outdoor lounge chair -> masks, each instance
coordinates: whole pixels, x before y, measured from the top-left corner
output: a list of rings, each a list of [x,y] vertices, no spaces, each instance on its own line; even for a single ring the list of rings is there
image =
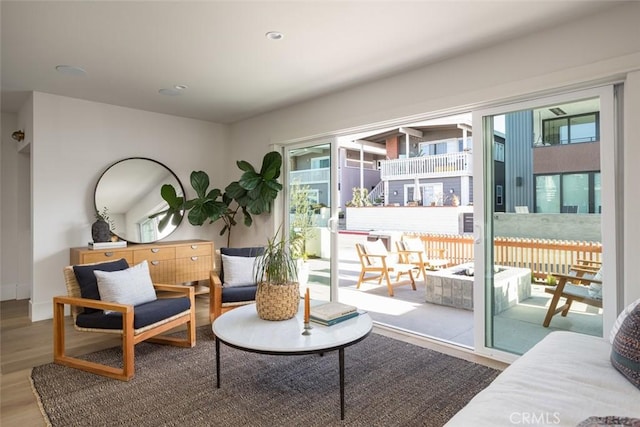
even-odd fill
[[[602,283],[600,279],[601,273],[600,263],[590,261],[586,262],[580,261],[579,263],[571,267],[569,274],[553,274],[557,282],[555,286],[546,288],[545,292],[553,295],[546,315],[542,326],[548,327],[554,315],[560,313],[565,317],[568,313],[574,301],[584,303],[598,308],[602,308],[602,302],[601,289]],[[565,302],[562,306],[558,307],[561,298],[565,298]]]
[[[393,287],[403,285],[410,284],[413,290],[417,290],[412,270],[417,267],[412,264],[400,263],[400,254],[396,253],[388,252],[382,240],[379,239],[373,242],[368,242],[364,244],[356,243],[356,248],[361,265],[361,270],[357,284],[358,290],[363,282],[376,280],[379,285],[384,279],[388,289],[389,296],[394,296]],[[401,277],[406,274],[409,278],[409,282],[400,282]],[[390,273],[396,273],[396,280],[392,283],[390,277]],[[367,273],[372,273],[375,275],[367,277]]]
[[[125,273],[117,280],[112,278],[113,289],[137,286],[141,281],[139,272],[128,276],[128,265],[125,259],[111,262],[68,266],[64,268],[64,275],[68,296],[53,297],[54,359],[55,363],[120,380],[127,381],[134,377],[134,344],[147,340],[151,342],[184,347],[193,347],[196,343],[196,332],[194,289],[190,286],[152,284],[150,275],[147,275],[149,292],[153,294],[157,291],[171,293],[177,297],[160,298],[136,305],[102,301],[94,271]],[[108,333],[122,336],[122,368],[114,367],[70,356],[65,353],[65,305],[71,306],[74,328],[78,331]],[[186,325],[186,337],[161,335],[181,325]]]
[[[426,270],[433,270],[445,268],[449,265],[449,260],[445,259],[445,249],[435,249],[431,250],[427,249],[425,244],[420,237],[403,237],[401,241],[396,242],[397,249],[402,258],[402,262],[406,264],[413,264],[418,270],[416,278],[420,278],[420,273],[424,274],[422,279],[426,280]]]

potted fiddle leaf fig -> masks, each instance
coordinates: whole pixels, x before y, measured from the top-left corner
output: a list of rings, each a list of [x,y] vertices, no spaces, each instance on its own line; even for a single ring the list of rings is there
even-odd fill
[[[282,164],[282,156],[276,151],[268,153],[264,156],[260,170],[256,170],[250,163],[242,160],[235,163],[244,172],[238,181],[234,181],[227,185],[224,192],[216,187],[209,190],[210,181],[208,174],[203,171],[193,171],[190,176],[190,183],[196,193],[196,198],[187,200],[183,197],[178,196],[173,186],[166,184],[161,187],[161,196],[168,203],[168,208],[149,217],[152,218],[162,216],[158,229],[163,230],[169,223],[178,224],[186,212],[189,224],[201,226],[208,220],[210,224],[221,219],[225,224],[220,233],[221,236],[227,233],[227,247],[230,243],[230,235],[232,227],[237,225],[236,216],[241,210],[243,217],[243,223],[247,226],[251,226],[253,222],[252,216],[270,212],[272,203],[276,199],[278,192],[282,190],[282,185],[278,181]]]

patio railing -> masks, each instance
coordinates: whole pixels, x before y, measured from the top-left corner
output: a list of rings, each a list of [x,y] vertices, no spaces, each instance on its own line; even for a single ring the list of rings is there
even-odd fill
[[[601,261],[602,247],[601,243],[597,242],[564,241],[556,240],[507,238],[495,237],[494,242],[494,260],[495,264],[514,267],[529,268],[537,279],[544,279],[549,274],[554,273],[567,274],[571,265],[575,264],[579,260]],[[472,262],[474,258],[473,236],[425,234],[411,234],[421,237],[428,251],[444,248],[447,257],[453,265]]]
[[[469,175],[473,174],[472,165],[472,156],[470,152],[458,152],[418,157],[387,160],[380,161],[380,175],[382,180],[397,179],[407,179],[424,178]]]

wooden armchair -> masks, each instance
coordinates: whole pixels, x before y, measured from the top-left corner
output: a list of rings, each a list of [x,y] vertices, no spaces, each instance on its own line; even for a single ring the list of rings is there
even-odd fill
[[[255,282],[255,275],[252,274],[253,268],[253,264],[255,257],[260,255],[264,252],[264,247],[247,247],[243,248],[220,248],[221,262],[219,275],[215,270],[210,273],[210,296],[209,319],[211,323],[219,316],[223,313],[237,307],[249,304],[254,303],[257,286]],[[248,279],[241,279],[247,272],[252,279],[249,283],[240,283]]]
[[[394,296],[393,287],[403,285],[410,284],[413,290],[417,290],[412,270],[417,267],[412,264],[401,263],[403,254],[395,254],[388,251],[380,239],[375,242],[368,242],[366,244],[357,243],[356,248],[361,265],[361,270],[357,284],[358,290],[363,282],[376,280],[379,285],[384,279],[388,289],[389,296]],[[409,282],[400,282],[401,277],[406,274],[409,278]],[[396,280],[392,284],[389,273],[396,273]],[[375,275],[367,277],[367,273],[372,273]]]
[[[193,287],[188,286],[153,284],[155,291],[175,293],[177,298],[163,298],[135,306],[103,301],[99,299],[83,297],[80,284],[72,266],[64,267],[64,275],[68,296],[57,296],[53,298],[54,362],[59,364],[124,381],[130,380],[135,375],[134,350],[135,344],[147,340],[151,342],[187,347],[195,347],[196,339],[195,303]],[[75,330],[86,332],[96,332],[120,335],[122,339],[123,362],[122,369],[70,356],[65,353],[65,324],[64,315],[65,305],[70,305]],[[78,267],[87,267],[83,272],[93,274],[91,270],[110,271],[123,270],[127,265],[125,259],[109,263],[87,264]],[[162,336],[160,335],[180,325],[186,325],[186,337]],[[105,267],[105,265],[123,262],[114,270],[113,265]],[[98,296],[97,284],[93,294]],[[107,315],[104,310],[112,311]]]
[[[423,241],[418,237],[405,237],[400,241],[396,242],[398,252],[403,258],[402,263],[411,264],[418,268],[417,279],[421,272],[426,280],[426,270],[432,270],[445,268],[449,265],[450,261],[445,258],[445,249],[435,249],[431,250],[427,249]]]
[[[557,282],[555,286],[545,288],[545,292],[553,295],[546,315],[542,325],[548,328],[553,316],[559,313],[564,317],[566,317],[574,301],[584,303],[598,308],[602,308],[602,302],[601,291],[602,281],[600,280],[601,264],[596,262],[586,262],[580,261],[571,268],[569,274],[553,274]],[[558,307],[561,298],[565,298],[565,302],[562,306]],[[597,291],[593,290],[596,288],[600,289]]]

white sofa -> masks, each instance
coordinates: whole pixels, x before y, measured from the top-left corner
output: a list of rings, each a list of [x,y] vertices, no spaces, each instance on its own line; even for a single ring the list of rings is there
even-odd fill
[[[590,417],[614,416],[640,418],[640,391],[611,365],[610,361],[611,345],[606,339],[569,332],[558,331],[550,334],[503,371],[488,387],[477,395],[447,423],[447,427],[528,425],[575,426]]]

